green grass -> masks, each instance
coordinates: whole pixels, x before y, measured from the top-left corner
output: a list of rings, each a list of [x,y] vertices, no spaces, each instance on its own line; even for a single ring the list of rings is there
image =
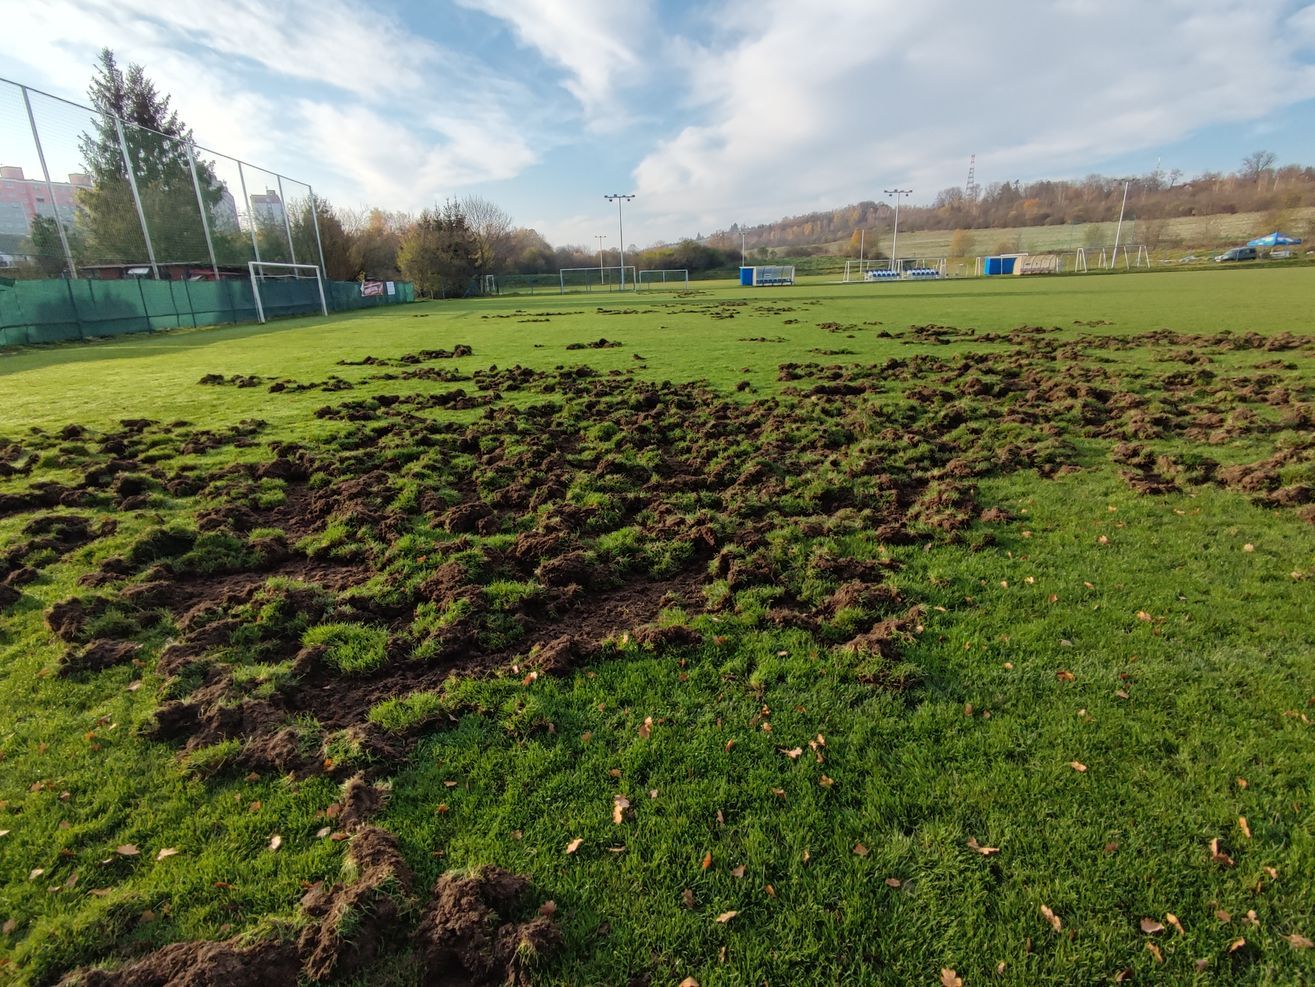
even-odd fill
[[[799,631],[768,632],[737,616],[696,618],[709,642],[674,659],[633,645],[565,677],[465,679],[374,706],[369,720],[391,732],[442,719],[393,779],[381,825],[397,834],[422,890],[444,869],[494,863],[531,877],[538,895],[556,900],[566,944],[536,975],[551,984],[673,983],[935,983],[946,966],[970,983],[1101,984],[1130,969],[1139,982],[1281,984],[1315,982],[1315,950],[1295,950],[1284,936],[1315,936],[1314,627],[1315,527],[1212,486],[1162,498],[1133,494],[1108,460],[1109,441],[1081,443],[1082,472],[1047,480],[1027,471],[985,481],[977,498],[1015,514],[990,545],[883,546],[868,536],[844,544],[848,555],[897,558],[899,588],[926,605],[923,631],[902,652],[918,683],[902,693],[861,684],[852,660]],[[1123,335],[1159,328],[1310,333],[1315,270],[1233,270],[1204,273],[744,291],[726,286],[624,299],[629,316],[616,296],[571,295],[418,305],[346,317],[166,334],[0,356],[5,439],[74,422],[105,428],[124,418],[185,419],[215,430],[254,417],[270,422],[255,446],[180,457],[174,467],[265,460],[270,440],[312,445],[344,427],[313,415],[326,401],[451,390],[442,381],[361,382],[377,369],[336,363],[467,343],[476,351],[452,367],[591,365],[659,380],[707,380],[726,393],[748,380],[747,400],[780,391],[782,362],[862,363],[1001,348],[967,340],[940,347],[877,335],[931,323],[998,331],[1024,324]],[[53,672],[62,649],[41,621],[44,608],[79,591],[77,577],[139,543],[198,572],[221,570],[248,548],[191,530],[187,548],[160,549],[160,525],[187,521],[165,500],[119,518],[118,532],[53,564],[0,626],[0,908],[0,979],[48,984],[72,966],[185,938],[221,938],[294,918],[304,882],[337,878],[343,846],[316,836],[339,787],[325,777],[243,780],[221,770],[238,751],[222,744],[187,755],[141,737],[163,686],[150,664],[64,679]],[[366,672],[387,660],[385,630],[334,618],[303,631],[343,673]],[[196,386],[204,373],[350,379],[359,387],[342,395]],[[1274,355],[1298,364],[1297,383],[1315,389],[1310,354],[1244,351],[1216,358],[1215,373],[1242,373]],[[608,553],[661,574],[667,563],[622,530],[599,540]],[[1167,366],[1154,349],[1092,351],[1086,359],[1132,370]],[[511,608],[534,599],[537,583],[502,580],[487,587],[489,607]],[[1269,451],[1262,442],[1207,447],[1221,462],[1250,461]],[[354,545],[355,527],[341,518],[314,550]],[[1137,923],[1169,913],[1184,927],[1148,937]],[[362,755],[351,737],[335,737],[329,750],[345,764]],[[734,318],[711,321],[697,308],[742,299]],[[565,344],[603,336],[622,348],[565,352]],[[0,546],[20,541],[20,517],[0,519]],[[631,800],[634,819],[613,824],[614,795]],[[410,982],[404,964],[361,982]],[[1211,839],[1220,838],[1235,867],[1211,862]],[[423,411],[468,422],[481,411]],[[1057,934],[1040,912],[1044,904],[1063,921]],[[1188,443],[1160,442],[1161,451],[1192,452]],[[296,622],[270,604],[263,619]],[[421,555],[431,534],[409,532]],[[573,499],[607,500],[598,486]],[[40,478],[66,478],[53,461]]]

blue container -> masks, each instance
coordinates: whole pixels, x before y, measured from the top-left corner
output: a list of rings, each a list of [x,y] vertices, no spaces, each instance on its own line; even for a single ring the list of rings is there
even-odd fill
[[[740,267],[740,286],[754,286],[754,267]]]
[[[985,257],[984,276],[1001,275],[1013,275],[1017,258],[1013,257]]]

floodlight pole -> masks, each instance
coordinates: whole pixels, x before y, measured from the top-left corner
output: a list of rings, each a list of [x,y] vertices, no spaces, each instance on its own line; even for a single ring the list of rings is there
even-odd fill
[[[912,194],[913,189],[907,189],[895,188],[893,189],[885,189],[884,193],[888,195],[894,195],[895,199],[895,207],[894,228],[892,240],[892,244],[891,271],[895,270],[895,265],[897,262],[897,242],[900,196]]]
[[[606,238],[606,235],[595,235],[595,239],[598,240],[598,247],[600,266],[600,284],[605,284],[605,270],[604,265],[603,242]]]
[[[742,225],[740,229],[741,237],[741,267],[746,266],[746,242],[745,235]]]
[[[624,238],[622,216],[622,202],[635,199],[635,194],[608,194],[603,197],[609,201],[617,201],[618,211],[619,245],[620,257],[620,269],[621,275],[620,290],[625,291]]]
[[[1111,260],[1111,269],[1115,269],[1117,262],[1117,252],[1119,248],[1122,228],[1130,183],[1130,180],[1125,180],[1125,185],[1120,213],[1118,223],[1116,230],[1116,238],[1113,251],[1113,256]]]

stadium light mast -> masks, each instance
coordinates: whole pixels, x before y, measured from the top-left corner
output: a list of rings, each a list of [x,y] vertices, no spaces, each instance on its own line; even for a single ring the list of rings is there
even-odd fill
[[[598,243],[598,249],[600,264],[600,283],[605,283],[605,274],[603,249],[603,242],[607,236],[599,234],[594,236]]]
[[[894,195],[895,199],[895,208],[894,227],[892,243],[891,270],[896,270],[894,266],[897,262],[897,245],[898,225],[900,198],[903,195],[908,195],[912,193],[913,189],[892,188],[894,189],[885,189],[884,193],[888,195]]]
[[[622,202],[633,200],[634,194],[614,194],[605,194],[604,198],[609,201],[616,201],[618,208],[618,221],[621,279],[621,291],[625,290],[624,259],[624,241],[622,211]]]

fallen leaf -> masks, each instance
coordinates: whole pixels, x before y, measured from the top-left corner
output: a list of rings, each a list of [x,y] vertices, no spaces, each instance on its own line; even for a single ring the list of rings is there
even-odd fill
[[[811,858],[810,850],[804,849],[802,853],[802,861],[807,864]]]
[[[609,776],[613,778],[621,778],[621,770],[618,768],[613,768],[608,771]]]
[[[447,814],[449,811],[449,807],[446,802],[438,804],[435,810],[436,814],[443,815]]]
[[[1153,620],[1152,615],[1145,611],[1138,611],[1136,615],[1138,620],[1145,622],[1149,622]]]
[[[1129,693],[1122,689],[1120,689],[1115,691],[1113,695],[1117,698],[1124,700],[1130,699]]]
[[[1279,873],[1277,869],[1271,866],[1265,866],[1264,870],[1272,880],[1277,880],[1279,876]]]
[[[643,724],[639,727],[638,732],[641,739],[649,739],[652,732],[653,722],[653,718],[650,716],[645,718]]]
[[[1242,546],[1242,551],[1248,553],[1252,553],[1256,550],[1254,544],[1250,543],[1247,543]]]
[[[1119,844],[1116,842],[1108,842],[1104,847],[1104,852],[1107,854],[1114,854],[1119,848]]]
[[[701,869],[706,870],[712,865],[713,859],[712,851],[708,851],[702,861],[701,865]]]
[[[130,844],[126,844],[116,847],[116,853],[121,856],[130,857],[137,856],[140,852],[137,846]]]
[[[735,741],[733,739],[729,739],[724,746],[724,752],[730,752],[735,745]]]
[[[1214,915],[1218,921],[1226,923],[1231,922],[1231,915],[1227,910],[1220,908],[1215,911]]]
[[[689,976],[680,982],[679,987],[700,987],[700,983],[693,976]]]
[[[6,920],[0,928],[0,934],[9,935],[17,928],[17,920],[11,918],[11,919]]]
[[[885,884],[892,888],[900,888],[903,882],[900,878],[885,878]]]
[[[1298,933],[1293,933],[1283,937],[1290,945],[1293,949],[1309,949],[1315,946],[1315,942],[1308,938]]]
[[[618,795],[614,797],[614,805],[612,818],[614,824],[619,825],[623,823],[628,818],[633,817],[630,801],[625,796]]]
[[[170,847],[168,848],[163,848],[157,852],[156,860],[160,861],[179,854],[180,850]]]
[[[954,969],[950,968],[942,968],[940,972],[940,982],[943,987],[963,987],[963,982]]]
[[[1006,670],[1013,670],[1014,666],[1012,662],[1007,661],[1002,664],[1002,668]]]
[[[659,789],[648,789],[648,795],[651,800],[657,799],[659,794]]]
[[[271,838],[269,842],[268,847],[271,852],[275,852],[279,850],[283,843],[283,839],[280,834],[275,833]]]
[[[1243,937],[1239,937],[1230,943],[1226,951],[1231,954],[1245,947],[1247,943],[1246,939]]]
[[[740,865],[731,869],[730,872],[731,876],[738,879],[744,877],[746,868],[745,865]]]
[[[1248,788],[1248,781],[1244,777],[1238,776],[1236,779],[1236,783],[1239,788],[1244,790]]]
[[[331,831],[331,827],[326,826],[316,832],[316,838],[322,839],[330,835]]]
[[[829,788],[833,786],[834,782],[833,779],[828,776],[824,772],[819,780],[819,785],[825,788]]]
[[[1176,929],[1179,934],[1185,934],[1185,931],[1178,917],[1173,913],[1166,913],[1165,919],[1166,923]]]
[[[720,913],[715,920],[716,923],[727,923],[738,915],[738,911],[733,910]]]
[[[1217,863],[1225,867],[1233,867],[1235,862],[1229,855],[1219,849],[1219,839],[1215,838],[1211,840],[1209,847],[1212,861]]]
[[[31,881],[35,880],[45,873],[45,868],[36,868],[31,870],[29,874],[28,880]]]
[[[1209,958],[1201,958],[1194,961],[1194,967],[1197,972],[1204,972],[1209,966],[1210,962]]]
[[[991,856],[999,853],[1000,849],[997,847],[981,845],[975,838],[969,838],[966,845],[980,854],[984,856]]]
[[[691,889],[686,888],[682,892],[682,902],[685,907],[691,909],[696,908],[696,901],[694,893]]]
[[[1075,681],[1075,674],[1068,670],[1064,669],[1057,672],[1056,675],[1057,679],[1064,682],[1071,682]]]
[[[1079,773],[1085,773],[1087,770],[1087,766],[1083,763],[1077,760],[1069,762],[1069,765],[1073,770]]]
[[[0,838],[4,837],[10,834],[11,830],[0,830]]]
[[[1041,904],[1040,911],[1055,931],[1061,931],[1062,927],[1062,921],[1048,905]]]
[[[801,747],[797,747],[790,749],[778,748],[778,750],[792,760],[798,759],[802,754],[803,751]]]
[[[1147,917],[1143,917],[1140,921],[1139,925],[1142,932],[1151,935],[1157,934],[1165,931],[1165,926],[1157,920]]]
[[[569,842],[565,849],[565,853],[569,855],[575,853],[583,843],[582,838],[575,838]]]
[[[853,848],[853,853],[861,857],[865,857],[869,855],[869,850],[865,845],[858,841]]]
[[[1239,816],[1238,821],[1239,828],[1247,840],[1252,839],[1252,834],[1249,825],[1245,816]]]
[[[1145,945],[1145,949],[1153,956],[1157,963],[1163,964],[1164,960],[1162,952],[1158,946],[1153,942],[1148,941]]]
[[[780,798],[785,798],[786,793],[785,793],[784,789],[778,788],[772,788],[770,790],[772,794]]]
[[[764,891],[769,897],[776,898],[776,892],[772,884],[769,883],[764,886]]]

